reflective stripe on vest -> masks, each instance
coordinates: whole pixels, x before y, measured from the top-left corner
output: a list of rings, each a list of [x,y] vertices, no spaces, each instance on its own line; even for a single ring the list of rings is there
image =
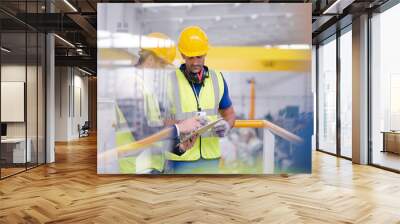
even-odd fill
[[[192,87],[180,69],[177,69],[171,78],[172,87],[175,109],[175,119],[180,120],[190,118],[195,116],[197,112],[197,102]],[[220,72],[209,69],[209,77],[204,80],[204,84],[201,89],[199,95],[199,105],[202,111],[206,112],[208,118],[211,122],[217,120],[219,103],[223,95],[224,89],[223,79]],[[209,132],[201,136],[201,144],[200,142],[200,138],[197,139],[193,147],[180,156],[170,152],[165,153],[168,160],[181,161],[194,161],[201,158],[208,159],[215,159],[221,157],[221,152],[218,137],[211,136]]]

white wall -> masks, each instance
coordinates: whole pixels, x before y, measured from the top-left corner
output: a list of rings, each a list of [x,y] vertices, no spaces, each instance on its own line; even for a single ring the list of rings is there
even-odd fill
[[[25,82],[26,67],[21,65],[2,65],[1,68],[1,81],[18,81]],[[12,123],[7,123],[7,137],[25,137],[25,126],[26,126],[24,122],[10,122]],[[1,110],[6,110],[6,108],[1,108]]]
[[[1,81],[4,82],[22,82],[26,83],[25,77],[26,73],[26,67],[21,65],[2,65],[1,70]],[[7,133],[9,137],[24,137],[25,135],[25,127],[24,122],[7,122],[8,125],[7,130],[8,128]],[[1,108],[3,114],[5,110],[9,110],[9,108]],[[32,67],[28,67],[28,72],[33,69]],[[2,96],[2,98],[7,98],[7,96]],[[21,109],[24,110],[24,108]]]
[[[30,66],[26,67],[21,65],[2,65],[1,70],[1,81],[5,82],[10,81],[26,82],[25,78],[26,74],[26,68],[28,73],[29,74],[36,73],[36,67]],[[7,137],[25,137],[25,130],[26,122],[7,122]],[[30,99],[33,97],[36,98],[36,89],[28,88],[27,96],[28,96],[27,102],[28,104],[34,100]],[[30,122],[37,119],[36,114],[28,113],[27,116],[28,121]],[[28,129],[34,126],[32,125],[28,125]],[[32,107],[33,106],[36,108],[36,103],[35,105],[27,105]],[[1,108],[1,110],[7,110],[7,108]],[[28,138],[29,136],[30,130],[28,130]],[[32,83],[30,79],[30,86]],[[36,131],[36,126],[34,128]],[[36,82],[33,84],[36,85]],[[27,111],[31,112],[30,110]]]
[[[74,106],[72,116],[73,114],[72,125],[71,134],[73,138],[77,138],[79,133],[77,128],[78,124],[83,125],[85,121],[88,121],[88,76],[82,77],[80,72],[77,76],[75,69],[74,82],[74,93],[75,95],[73,96],[74,100]]]
[[[57,141],[69,141],[78,138],[78,124],[83,125],[88,119],[88,77],[75,68],[67,67],[56,67],[56,76],[55,111],[56,128],[55,139]]]
[[[68,127],[67,123],[69,115],[68,108],[69,106],[68,99],[69,101],[68,90],[70,82],[69,71],[67,67],[56,67],[55,72],[55,141],[68,141]]]
[[[36,158],[39,158],[39,163],[44,163],[44,156],[45,144],[44,137],[45,133],[44,128],[45,124],[44,111],[44,95],[45,91],[44,86],[44,75],[41,67],[20,65],[21,64],[3,64],[1,67],[1,82],[24,82],[26,86],[26,105],[22,106],[22,113],[26,114],[26,120],[19,122],[7,122],[7,137],[12,138],[19,138],[27,136],[31,143],[30,147],[31,149],[32,161],[36,163]],[[11,108],[1,107],[2,111],[6,110],[8,113],[13,112],[8,110],[12,110]],[[7,95],[2,95],[2,98],[7,98]],[[36,156],[38,152],[39,156]]]

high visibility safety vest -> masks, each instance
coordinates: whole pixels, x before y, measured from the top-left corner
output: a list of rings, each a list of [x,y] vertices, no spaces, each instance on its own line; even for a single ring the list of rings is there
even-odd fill
[[[198,105],[201,110],[206,112],[206,115],[210,122],[217,120],[217,118],[219,103],[222,97],[224,90],[224,85],[222,75],[220,72],[209,69],[208,73],[208,77],[204,79],[204,84],[201,89],[198,98],[198,102],[197,102],[194,90],[192,89],[192,85],[186,78],[180,69],[176,69],[175,74],[171,75],[172,94],[171,93],[174,103],[174,107],[175,119],[182,120],[194,117],[198,111]],[[219,138],[212,135],[211,132],[207,132],[198,138],[192,148],[188,150],[182,155],[178,155],[171,152],[166,152],[166,159],[176,161],[195,161],[201,158],[206,159],[215,159],[220,158],[221,154]]]
[[[120,173],[128,174],[141,173],[145,170],[152,169],[157,170],[161,172],[165,169],[164,168],[165,161],[163,153],[151,153],[150,151],[146,151],[137,156],[131,156],[123,157],[118,159],[119,169]],[[128,128],[122,128],[124,125],[127,126],[127,123],[125,117],[117,105],[117,119],[118,123],[116,133],[116,140],[115,142],[117,146],[125,145],[136,141],[131,132]],[[149,148],[145,150],[150,150]]]
[[[145,151],[135,156],[128,156],[122,157],[118,159],[120,173],[125,173],[129,174],[138,173],[152,169],[162,172],[164,168],[165,162],[165,157],[164,153],[154,153],[150,151]],[[162,125],[160,110],[158,102],[156,95],[149,90],[144,87],[142,89],[143,93],[144,111],[146,118],[147,125],[153,127],[157,127]],[[119,146],[131,143],[136,141],[128,127],[128,125],[125,117],[118,105],[116,106],[117,112],[117,116],[118,126],[116,129],[116,145]],[[156,147],[160,147],[161,143],[157,144],[157,143],[152,146]],[[143,74],[149,76],[152,74]],[[151,150],[149,147],[145,150]],[[146,82],[150,82],[150,80],[146,80]]]
[[[125,117],[123,113],[117,104],[115,105],[116,115],[116,120],[117,124],[115,130],[115,142],[116,146],[119,146],[131,143],[135,141],[135,139],[128,127],[126,118]],[[122,158],[118,158],[119,169],[120,173],[135,173],[135,167],[136,167],[135,163],[136,161],[134,157],[126,157]]]
[[[158,127],[162,125],[162,123],[160,109],[159,107],[157,98],[151,93],[144,93],[144,104],[145,102],[144,108],[147,120],[147,123],[148,125],[153,127],[154,126]]]

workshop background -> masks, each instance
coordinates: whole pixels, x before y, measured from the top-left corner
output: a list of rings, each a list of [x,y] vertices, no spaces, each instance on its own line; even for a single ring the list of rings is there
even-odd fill
[[[152,48],[154,44],[168,48],[175,47],[182,28],[192,25],[200,26],[206,32],[211,46],[206,58],[206,65],[222,72],[227,83],[238,120],[260,120],[269,122],[303,140],[293,141],[268,126],[264,128],[236,127],[231,130],[229,136],[221,139],[222,157],[220,161],[220,174],[258,174],[311,173],[311,141],[313,133],[314,100],[312,91],[311,66],[311,4],[233,3],[140,3],[126,3],[114,4],[100,3],[98,7],[98,96],[98,174],[146,173],[146,167],[154,154],[159,154],[173,146],[170,140],[158,140],[142,147],[138,147],[126,153],[122,153],[118,150],[162,131],[162,120],[168,118],[170,109],[168,102],[168,75],[183,62],[176,48],[176,56],[170,63],[148,68],[138,66],[141,49]],[[162,33],[164,38],[151,37],[150,33]]]

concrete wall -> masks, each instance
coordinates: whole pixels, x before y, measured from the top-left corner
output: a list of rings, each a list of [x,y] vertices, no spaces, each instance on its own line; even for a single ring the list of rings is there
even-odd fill
[[[352,105],[352,162],[359,164],[368,164],[368,56],[368,42],[367,38],[368,28],[368,15],[363,15],[353,20],[352,49],[352,71],[353,75],[352,84],[352,96],[353,94]]]
[[[56,124],[55,141],[69,141],[78,138],[78,124],[83,125],[85,121],[88,121],[88,77],[86,76],[76,68],[68,67],[56,67],[55,98],[55,122]]]

